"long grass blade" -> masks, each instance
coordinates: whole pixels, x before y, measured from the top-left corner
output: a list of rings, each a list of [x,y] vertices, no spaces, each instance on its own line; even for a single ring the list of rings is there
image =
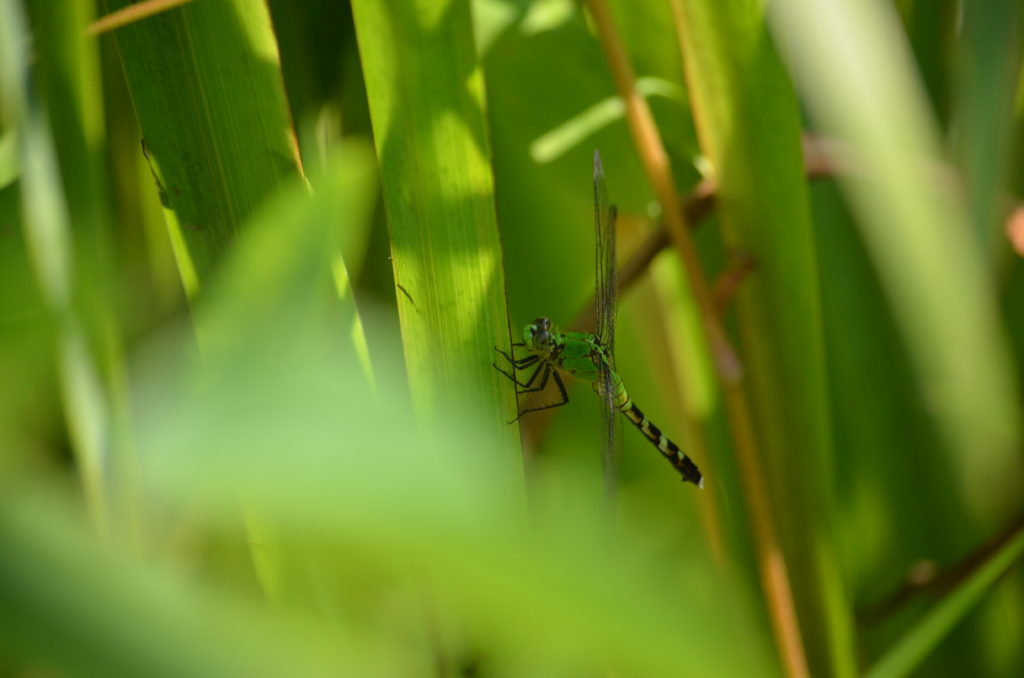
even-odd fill
[[[831,473],[830,416],[825,379],[822,326],[815,246],[801,155],[799,109],[763,22],[762,10],[753,4],[687,2],[677,0],[681,45],[702,147],[711,163],[718,186],[718,210],[727,247],[754,254],[755,270],[741,283],[736,303],[744,349],[745,390],[756,404],[757,418],[751,422],[760,449],[755,460],[744,461],[743,447],[737,446],[748,500],[755,514],[766,509],[777,523],[780,551],[773,554],[769,540],[761,540],[763,562],[777,562],[788,570],[796,628],[787,623],[785,595],[769,586],[766,591],[776,625],[776,636],[790,675],[851,676],[856,672],[852,623],[830,515]],[[760,115],[739,125],[735,122],[750,105],[764,106]],[[754,464],[762,469],[764,478],[750,477]],[[763,491],[769,496],[763,503],[756,500]]]
[[[266,4],[256,0],[213,0],[188,3],[118,29],[114,34],[144,139],[144,149],[165,207],[180,272],[187,292],[194,296],[243,223],[282,180],[302,174],[280,74],[277,49]],[[131,4],[122,0],[107,0],[107,8],[115,11]],[[225,77],[225,64],[235,64],[230,77]]]
[[[459,0],[382,3],[372,0],[358,0],[352,4],[369,101],[389,229],[394,278],[399,290],[398,307],[411,390],[420,418],[428,421],[439,409],[472,404],[500,443],[495,449],[519,475],[518,431],[506,424],[516,413],[513,388],[492,366],[496,347],[509,352],[510,337],[502,260],[493,199],[494,188],[484,110],[482,75],[473,42],[468,1]]]

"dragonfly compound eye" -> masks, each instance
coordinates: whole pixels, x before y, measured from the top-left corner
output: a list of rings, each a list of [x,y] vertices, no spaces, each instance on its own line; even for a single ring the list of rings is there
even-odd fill
[[[539,349],[543,349],[549,346],[553,340],[550,330],[551,328],[551,323],[549,319],[544,317],[540,317],[525,327],[524,334],[524,341],[528,347],[535,350]]]

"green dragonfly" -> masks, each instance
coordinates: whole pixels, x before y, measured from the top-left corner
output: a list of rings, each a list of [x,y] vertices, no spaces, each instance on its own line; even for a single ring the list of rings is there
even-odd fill
[[[681,475],[683,480],[703,487],[703,477],[695,463],[654,425],[632,401],[621,378],[615,370],[614,351],[614,336],[617,296],[615,237],[616,207],[609,204],[604,172],[599,153],[594,151],[594,196],[596,239],[596,329],[594,333],[560,332],[547,317],[540,317],[525,326],[522,341],[512,345],[525,349],[531,355],[518,359],[500,349],[495,348],[514,367],[513,374],[494,364],[495,368],[515,382],[521,394],[542,391],[553,378],[561,396],[558,402],[522,410],[513,422],[528,413],[565,405],[569,399],[560,371],[590,383],[601,400],[606,435],[603,461],[606,483],[614,483],[617,463],[618,421],[613,412],[617,410],[636,426]],[[532,368],[532,373],[522,382],[514,373]]]

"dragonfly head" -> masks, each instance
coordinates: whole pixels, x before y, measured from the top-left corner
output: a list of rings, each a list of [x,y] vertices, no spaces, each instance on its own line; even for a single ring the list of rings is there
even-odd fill
[[[553,329],[551,322],[547,317],[540,317],[524,327],[523,338],[527,349],[532,352],[537,354],[544,355],[550,354],[554,347],[556,330]]]

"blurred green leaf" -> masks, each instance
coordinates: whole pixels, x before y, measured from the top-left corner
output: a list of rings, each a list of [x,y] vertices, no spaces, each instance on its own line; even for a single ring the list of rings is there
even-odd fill
[[[1024,528],[1019,528],[1004,544],[962,580],[956,588],[947,594],[902,638],[871,667],[865,675],[869,678],[895,678],[908,675],[928,656],[950,631],[990,590],[1011,566],[1018,564],[1024,551]]]
[[[0,188],[4,188],[8,186],[17,179],[20,173],[20,169],[17,155],[18,141],[14,129],[5,129],[0,134]]]
[[[277,676],[293,672],[310,676],[327,676],[352,671],[366,675],[390,675],[405,659],[398,655],[373,657],[341,647],[326,632],[296,618],[283,615],[225,591],[216,591],[169,568],[156,566],[98,546],[83,525],[73,517],[74,508],[61,490],[30,477],[21,477],[21,488],[5,490],[0,508],[0,547],[7,555],[0,566],[0,642],[11,656],[29,662],[27,666],[74,676],[143,675],[156,676]]]
[[[578,472],[571,469],[550,479],[554,493],[538,497],[529,514],[517,499],[518,490],[507,482],[503,460],[478,452],[493,439],[476,408],[443,410],[427,425],[414,426],[411,406],[396,394],[403,388],[392,373],[380,381],[381,399],[366,398],[365,388],[347,377],[346,359],[309,351],[310,341],[282,345],[269,336],[258,336],[223,360],[195,363],[154,356],[141,410],[151,489],[164,505],[186,512],[211,527],[229,530],[237,521],[237,495],[280,529],[296,552],[312,558],[330,581],[332,571],[348,573],[325,593],[341,616],[342,629],[364,627],[376,613],[352,606],[353,586],[374,599],[365,582],[398,580],[423,591],[425,602],[440,618],[456,622],[468,644],[486,643],[489,661],[514,662],[530,646],[529,661],[563,672],[577,666],[600,670],[606,665],[650,675],[730,675],[770,672],[762,636],[754,631],[742,587],[698,557],[672,563],[652,561],[650,549],[668,536],[654,513],[621,524],[609,535],[599,499],[572,481]]]
[[[124,498],[131,490],[120,420],[116,411],[123,403],[121,385],[115,376],[105,383],[104,366],[98,355],[116,364],[120,357],[115,350],[102,351],[90,345],[87,326],[96,310],[82,304],[76,278],[75,255],[70,206],[61,181],[61,170],[46,108],[39,104],[36,84],[29,76],[26,16],[18,4],[6,3],[0,16],[0,40],[11,47],[0,52],[0,95],[5,103],[2,110],[4,123],[18,130],[22,218],[27,254],[54,330],[53,355],[63,408],[90,517],[100,536],[109,537],[116,523],[131,525],[135,515],[132,504]],[[76,14],[77,21],[63,22],[56,34],[65,36],[80,27],[85,17]],[[43,56],[61,62],[50,67],[59,72],[70,63],[68,56],[46,51]],[[83,157],[87,152],[84,143],[67,150],[67,155],[83,161],[78,170],[88,167]],[[80,201],[73,206],[87,212],[88,226],[98,227],[95,202],[88,211]],[[70,134],[77,142],[86,131],[72,115]],[[75,87],[83,84],[69,76],[64,81]],[[107,319],[99,311],[100,322]]]
[[[338,346],[352,346],[348,331],[358,319],[350,291],[339,308],[335,277],[335,260],[332,253],[339,252],[341,257],[362,252],[374,191],[372,155],[367,145],[352,141],[337,146],[319,181],[320,188],[311,195],[305,183],[297,177],[280,188],[246,223],[246,233],[238,239],[229,259],[218,272],[216,285],[199,305],[197,325],[204,350],[228,353],[251,336],[269,333],[300,337],[304,326],[325,321],[336,327]]]
[[[992,254],[1002,252],[1005,246],[1003,219],[1005,208],[1004,194],[1013,146],[1012,124],[1016,85],[1019,80],[1024,52],[1024,12],[1019,1],[1004,0],[982,5],[971,3],[964,4],[962,40],[957,71],[961,93],[957,100],[957,125],[954,133],[962,170],[968,213],[983,256],[995,259]]]
[[[982,266],[984,257],[970,235],[963,203],[944,181],[936,164],[941,157],[933,125],[926,112],[892,11],[875,1],[856,5],[828,4],[828,13],[811,19],[796,3],[785,1],[775,5],[773,16],[789,47],[787,54],[810,107],[824,129],[836,138],[836,165],[849,171],[843,183],[884,288],[915,369],[917,385],[942,436],[941,450],[955,470],[962,499],[975,517],[1005,517],[1024,483],[1024,472],[1018,452],[1020,442],[1019,388],[1007,366],[1008,356],[994,302],[992,278]],[[849,51],[831,49],[850,40],[873,48]]]

